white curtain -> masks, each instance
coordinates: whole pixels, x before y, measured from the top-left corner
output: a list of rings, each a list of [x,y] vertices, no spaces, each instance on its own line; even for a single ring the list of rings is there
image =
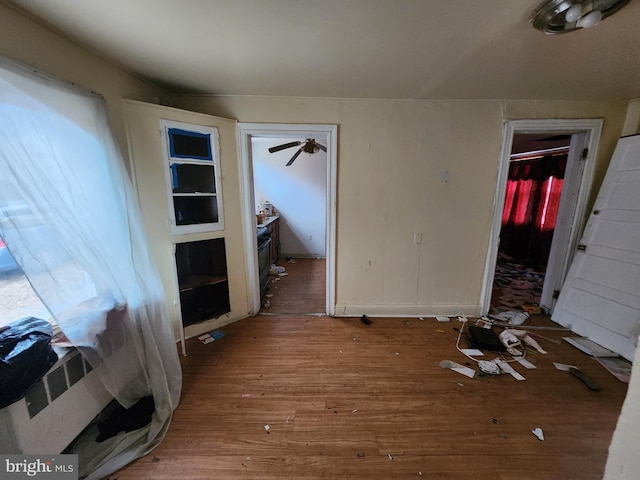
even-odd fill
[[[139,210],[124,163],[109,127],[104,100],[99,96],[37,73],[7,59],[0,59],[0,234],[36,292],[70,341],[100,374],[103,385],[127,409],[143,397],[153,396],[156,410],[150,425],[114,440],[79,448],[81,471],[83,464],[88,478],[102,478],[151,450],[163,437],[180,397],[182,377],[174,336],[158,274],[149,253]]]

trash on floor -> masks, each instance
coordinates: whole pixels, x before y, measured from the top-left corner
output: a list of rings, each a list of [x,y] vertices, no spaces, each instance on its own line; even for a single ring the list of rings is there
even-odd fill
[[[272,264],[269,271],[269,274],[273,276],[278,275],[285,273],[285,268],[281,266],[278,266],[274,264]]]
[[[541,348],[537,341],[530,336],[526,330],[519,330],[506,328],[500,335],[501,339],[509,351],[509,347],[521,347],[520,340],[521,340],[526,344],[532,347],[540,353],[545,355],[547,352]],[[513,345],[514,340],[515,340],[516,345]],[[512,345],[509,345],[510,342]]]
[[[435,317],[438,322],[449,322],[450,320],[450,318],[448,316],[438,315]]]
[[[601,387],[595,382],[575,366],[554,362],[555,367],[559,370],[563,371],[567,371],[580,380],[592,391],[599,391]]]
[[[219,330],[215,330],[199,336],[198,338],[203,344],[207,344],[215,341],[224,337],[224,333]]]
[[[496,358],[493,362],[497,364],[500,369],[505,373],[510,374],[514,378],[519,381],[524,381],[526,378],[516,371],[509,363],[498,358]]]
[[[528,313],[524,311],[512,310],[508,310],[497,313],[489,315],[494,319],[513,326],[523,325],[530,318]]]
[[[362,315],[361,318],[361,322],[365,324],[366,325],[370,325],[371,323],[371,321],[366,315]]]
[[[480,370],[484,373],[492,375],[497,375],[501,372],[498,366],[495,362],[491,361],[482,360],[478,362],[478,366]]]
[[[632,369],[632,363],[621,357],[596,357],[596,361],[602,365],[606,370],[619,380],[625,383],[629,383]]]
[[[544,441],[544,434],[542,428],[538,427],[534,429],[533,428],[532,432],[540,441]]]
[[[470,378],[474,378],[476,371],[470,368],[449,360],[444,360],[439,363],[441,368],[454,370],[455,371]]]

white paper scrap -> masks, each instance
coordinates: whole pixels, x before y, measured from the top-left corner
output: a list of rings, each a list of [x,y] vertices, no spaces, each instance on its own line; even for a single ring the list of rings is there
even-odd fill
[[[497,358],[494,361],[500,368],[504,373],[507,373],[514,377],[517,380],[521,381],[525,380],[525,377],[524,377],[519,373],[512,368],[511,365]]]
[[[483,356],[484,354],[481,350],[477,349],[461,349],[462,353],[469,356]]]
[[[451,369],[470,378],[474,377],[476,372],[472,369],[467,367],[462,366],[458,367],[455,367]]]
[[[571,365],[554,362],[553,362],[556,369],[563,371],[569,371],[571,367],[572,368],[576,368],[576,367]]]
[[[438,322],[449,322],[450,320],[450,318],[446,316],[438,315],[437,314],[436,318]]]
[[[453,370],[470,378],[474,377],[476,372],[475,370],[464,366],[452,361],[448,360],[443,360],[439,365],[443,368],[447,368]]]
[[[540,441],[544,441],[544,436],[543,432],[541,428],[538,427],[534,429],[533,428],[532,432]]]
[[[523,366],[528,369],[536,369],[537,367],[533,364],[527,360],[523,358],[519,358],[518,360],[517,358],[517,362]]]

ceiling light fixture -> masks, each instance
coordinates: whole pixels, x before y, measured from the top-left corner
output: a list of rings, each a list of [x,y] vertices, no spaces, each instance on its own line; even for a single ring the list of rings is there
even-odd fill
[[[632,0],[545,0],[536,8],[532,21],[534,27],[547,34],[557,34],[566,33],[583,28],[590,28],[597,25],[601,21],[619,10]]]

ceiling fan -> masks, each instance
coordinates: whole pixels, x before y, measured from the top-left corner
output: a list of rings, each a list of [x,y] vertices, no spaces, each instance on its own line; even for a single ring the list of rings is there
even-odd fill
[[[282,150],[298,146],[301,146],[294,154],[285,166],[290,166],[302,152],[312,154],[317,152],[320,150],[327,152],[326,147],[316,142],[315,139],[308,138],[303,141],[296,141],[283,144],[269,148],[268,150],[271,154]]]

